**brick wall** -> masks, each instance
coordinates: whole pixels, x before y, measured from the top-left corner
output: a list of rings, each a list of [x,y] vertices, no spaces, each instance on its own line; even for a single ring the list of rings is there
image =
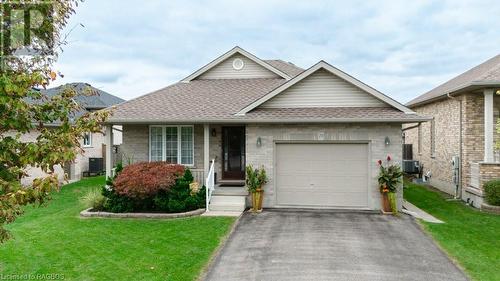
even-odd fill
[[[123,162],[125,165],[129,163],[128,158],[133,163],[143,161],[149,161],[149,125],[123,125],[123,142],[121,146]],[[222,134],[220,125],[214,125],[209,128],[210,140],[209,139],[210,145],[209,152],[210,159],[216,159],[215,166],[215,170],[219,180],[221,176],[221,156],[222,152],[221,142]],[[204,129],[203,125],[194,125],[194,165],[191,169],[204,169]],[[212,129],[216,129],[216,137],[212,136]]]
[[[460,154],[460,137],[462,140],[462,153],[461,170],[462,178],[461,185],[463,190],[470,185],[471,180],[470,173],[470,162],[482,162],[484,158],[484,96],[480,93],[466,93],[452,99],[449,98],[412,109],[422,115],[430,116],[435,118],[436,132],[436,151],[435,158],[431,157],[430,146],[430,122],[422,123],[422,143],[421,154],[418,154],[418,129],[414,129],[406,131],[406,143],[413,143],[414,158],[421,161],[425,166],[424,171],[432,171],[431,184],[445,192],[453,194],[451,160],[451,156]],[[494,96],[495,116],[494,121],[499,117],[500,97]],[[495,140],[500,140],[500,135],[494,130],[494,136]],[[460,105],[461,104],[462,118],[460,119]],[[460,121],[461,120],[462,131],[460,133]],[[500,176],[500,172],[496,175]]]
[[[370,172],[371,176],[370,181],[370,191],[369,209],[380,209],[380,195],[378,187],[377,178],[379,168],[376,162],[379,159],[385,159],[386,155],[391,155],[396,162],[401,162],[402,151],[401,124],[369,124],[365,125],[343,124],[327,124],[323,125],[247,125],[246,130],[246,156],[247,164],[259,166],[264,165],[270,180],[266,185],[266,194],[264,200],[264,207],[275,207],[274,168],[274,141],[281,140],[318,140],[320,133],[323,137],[322,140],[329,141],[342,140],[363,141],[370,140]],[[384,142],[386,136],[390,137],[391,143],[388,147]],[[261,146],[257,148],[256,143],[257,137],[261,137]],[[402,194],[403,193],[399,192],[399,207],[401,206]]]
[[[451,162],[452,157],[456,155],[460,155],[460,103],[459,99],[447,99],[436,102],[412,109],[419,114],[424,116],[433,117],[435,124],[435,153],[432,155],[431,146],[431,122],[425,122],[421,124],[421,146],[419,149],[418,132],[418,128],[412,129],[405,131],[405,143],[413,145],[413,158],[420,161],[424,166],[424,174],[429,171],[432,173],[431,184],[441,190],[450,194],[454,194],[455,189],[453,185],[452,177],[453,173]],[[416,124],[410,124],[405,127],[411,126]]]

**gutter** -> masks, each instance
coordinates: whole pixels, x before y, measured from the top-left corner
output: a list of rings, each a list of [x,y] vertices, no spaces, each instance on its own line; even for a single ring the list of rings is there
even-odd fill
[[[406,104],[407,107],[412,108],[424,105],[442,99],[446,99],[446,96],[450,98],[452,94],[457,94],[465,90],[470,87],[483,87],[500,86],[500,81],[491,81],[485,82],[477,81],[473,81],[468,83],[467,83],[447,91],[440,95],[423,101],[417,102],[413,104]]]
[[[373,118],[369,119],[351,118],[321,119],[288,119],[284,120],[270,119],[265,120],[259,119],[212,119],[188,120],[190,119],[171,120],[145,119],[141,120],[119,119],[109,120],[104,123],[109,125],[112,124],[118,125],[123,124],[163,124],[167,123],[186,124],[204,124],[209,123],[214,124],[221,123],[219,124],[235,123],[239,124],[244,123],[273,124],[282,124],[305,123],[382,123],[412,123],[430,121],[433,118],[425,117],[417,117],[415,118],[399,118],[393,119]]]

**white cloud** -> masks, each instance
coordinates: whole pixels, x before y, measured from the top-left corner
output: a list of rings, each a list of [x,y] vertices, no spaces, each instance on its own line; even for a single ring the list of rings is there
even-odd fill
[[[467,1],[297,1],[235,1],[225,0],[203,1],[168,1],[152,0],[144,2],[116,0],[103,1],[87,0],[77,10],[77,14],[71,19],[69,27],[83,22],[86,28],[76,28],[70,37],[71,43],[61,55],[58,65],[66,74],[64,82],[85,81],[124,98],[131,98],[162,87],[179,80],[237,44],[262,58],[281,58],[303,67],[309,67],[322,58],[400,101],[405,102],[473,66],[498,53],[500,42],[500,22],[493,15],[500,14],[500,4],[493,0]]]

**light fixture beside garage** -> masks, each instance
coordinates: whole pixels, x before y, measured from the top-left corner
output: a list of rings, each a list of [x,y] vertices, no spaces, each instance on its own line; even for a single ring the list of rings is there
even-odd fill
[[[384,141],[386,146],[389,146],[390,144],[390,138],[387,136],[386,136]]]
[[[261,147],[262,143],[261,137],[257,137],[256,145],[257,147]]]

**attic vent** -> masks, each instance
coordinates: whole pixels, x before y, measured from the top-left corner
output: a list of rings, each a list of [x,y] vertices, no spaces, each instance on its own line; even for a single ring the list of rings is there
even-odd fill
[[[235,60],[234,58],[232,65],[235,70],[240,70],[244,67],[244,63],[242,59],[238,58],[236,58]]]

